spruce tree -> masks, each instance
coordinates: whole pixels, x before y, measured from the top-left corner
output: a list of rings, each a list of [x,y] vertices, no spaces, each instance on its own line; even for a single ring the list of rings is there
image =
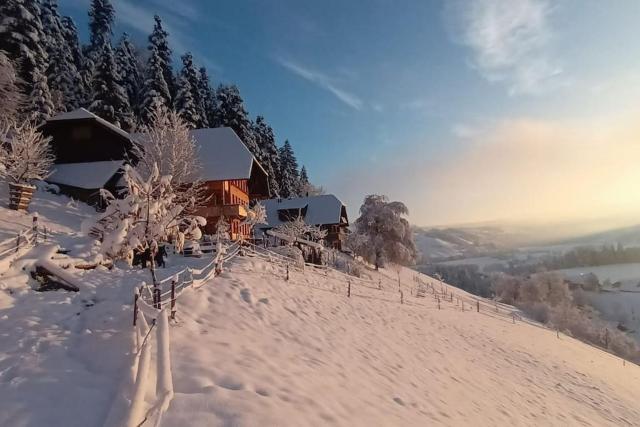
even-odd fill
[[[46,72],[49,89],[53,97],[56,111],[70,111],[79,107],[82,103],[83,93],[80,74],[76,66],[73,49],[68,44],[65,35],[66,30],[58,13],[56,0],[44,0],[41,9],[41,17],[45,38],[45,46],[49,60]]]
[[[63,16],[61,19],[62,31],[63,36],[65,39],[66,46],[69,50],[69,54],[73,60],[74,66],[78,73],[79,83],[78,81],[79,102],[79,106],[87,106],[90,102],[90,79],[87,81],[88,75],[84,69],[85,60],[80,45],[77,28],[73,19],[67,16]]]
[[[254,139],[250,120],[237,86],[233,85],[220,85],[216,92],[216,103],[217,107],[214,116],[214,127],[231,127],[236,133],[254,156],[259,157],[258,149]]]
[[[151,124],[154,112],[160,107],[169,108],[171,105],[168,100],[170,99],[169,90],[163,74],[162,61],[156,49],[152,47],[150,56],[147,63],[145,78],[143,86],[141,98],[140,119],[143,124]]]
[[[288,140],[287,139],[279,150],[280,168],[279,179],[280,193],[281,197],[289,198],[298,196],[299,185],[298,166],[297,161],[292,148]]]
[[[103,46],[107,44],[111,44],[112,29],[115,16],[115,11],[110,0],[92,0],[89,12],[89,22],[90,38],[89,45],[84,48],[84,54],[81,72],[82,80],[87,90],[85,102],[90,104],[94,97],[92,90],[95,69],[102,53]]]
[[[196,128],[200,120],[198,113],[196,104],[192,94],[193,90],[190,82],[185,74],[181,73],[178,82],[178,87],[174,107],[176,111],[185,122],[192,128]]]
[[[183,64],[179,77],[176,98],[174,104],[175,108],[190,125],[195,128],[205,128],[207,123],[203,100],[200,93],[200,84],[198,74],[194,67],[192,55],[187,53],[181,57]]]
[[[253,126],[253,132],[260,155],[258,159],[261,164],[268,174],[270,194],[271,197],[277,197],[280,192],[277,176],[280,165],[279,159],[278,150],[275,144],[275,138],[272,128],[267,124],[262,116],[257,116],[256,120]]]
[[[306,167],[303,165],[300,171],[299,175],[299,179],[301,188],[303,188],[309,185],[310,185],[310,183],[307,172]]]
[[[109,43],[103,46],[102,53],[96,66],[92,83],[93,100],[90,106],[90,110],[102,118],[128,131],[132,130],[134,126],[134,118],[128,100],[126,91],[122,85],[116,67],[113,51]]]
[[[154,17],[154,27],[149,37],[149,50],[152,51],[155,49],[160,59],[163,77],[169,91],[169,96],[166,100],[166,105],[171,105],[174,95],[175,97],[176,90],[172,65],[172,52],[169,46],[168,39],[168,33],[162,26],[161,18],[156,14]]]
[[[100,54],[104,45],[111,43],[112,29],[115,16],[115,11],[110,1],[111,0],[92,0],[89,12],[89,19],[90,39],[89,48],[92,53],[96,54]]]
[[[48,119],[54,114],[54,108],[46,77],[38,68],[35,68],[32,73],[33,79],[32,88],[29,94],[25,111],[26,117],[38,125],[45,122]]]
[[[138,116],[140,111],[140,96],[142,91],[143,79],[138,53],[134,45],[131,41],[127,33],[123,33],[115,53],[116,66],[121,79],[122,85],[126,91],[130,106],[135,116]]]
[[[215,92],[212,90],[209,78],[205,67],[201,67],[199,71],[198,87],[199,93],[203,103],[204,113],[203,126],[207,126],[212,127],[214,124],[214,118],[216,107]]]
[[[46,71],[48,60],[45,47],[44,36],[40,15],[40,3],[33,0],[1,0],[0,5],[0,50],[4,51],[11,60],[15,63],[18,70],[18,74],[25,86],[24,93],[30,93],[34,91],[34,85],[37,79],[41,87],[43,83],[41,74]]]

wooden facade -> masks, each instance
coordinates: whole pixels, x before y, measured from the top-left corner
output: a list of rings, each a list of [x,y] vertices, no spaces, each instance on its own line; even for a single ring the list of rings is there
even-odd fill
[[[55,158],[55,165],[69,165],[85,163],[112,161],[124,161],[132,158],[132,151],[133,143],[129,134],[83,109],[79,109],[73,112],[61,114],[60,119],[54,118],[43,124],[40,128],[42,134],[51,138],[51,145]],[[122,174],[118,171],[112,171],[115,173],[107,176],[94,188],[87,188],[80,176],[78,185],[62,184],[49,179],[60,188],[61,193],[99,208],[105,207],[98,191],[103,188],[115,194]]]
[[[259,192],[251,192],[252,184],[251,179],[234,179],[230,180],[208,181],[205,183],[208,200],[205,206],[198,209],[197,214],[207,218],[207,224],[204,230],[205,234],[216,234],[216,225],[221,216],[229,223],[230,228],[229,232],[232,239],[242,238],[246,239],[251,238],[249,226],[241,224],[247,215],[247,210],[252,202],[261,198],[265,198],[268,194],[263,194]]]

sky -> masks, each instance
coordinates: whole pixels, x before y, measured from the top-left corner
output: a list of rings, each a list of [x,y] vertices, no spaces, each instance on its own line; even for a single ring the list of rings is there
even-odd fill
[[[179,55],[189,50],[209,70],[215,83],[237,83],[251,115],[263,114],[274,129],[279,145],[287,138],[293,146],[300,164],[306,165],[312,181],[345,201],[353,221],[366,194],[384,194],[409,206],[411,223],[424,226],[491,221],[582,221],[610,219],[614,223],[634,223],[640,212],[640,4],[637,0],[602,1],[598,0],[327,0],[320,2],[292,0],[248,0],[218,1],[196,0],[112,0],[116,10],[115,39],[125,30],[144,46],[156,12],[163,18],[179,66]],[[61,13],[74,17],[86,41],[88,0],[59,0]]]

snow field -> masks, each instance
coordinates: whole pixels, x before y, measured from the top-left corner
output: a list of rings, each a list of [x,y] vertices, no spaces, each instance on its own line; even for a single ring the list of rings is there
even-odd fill
[[[239,258],[214,283],[183,294],[178,307],[178,323],[170,334],[175,397],[163,419],[163,426],[335,425],[339,426],[404,425],[637,425],[640,421],[640,410],[632,397],[640,390],[640,369],[632,364],[623,365],[619,359],[574,340],[531,325],[472,311],[461,312],[454,304],[443,302],[439,311],[434,298],[415,299],[405,293],[407,304],[401,305],[392,289],[394,272],[386,272],[385,292],[352,284],[352,298],[346,298],[346,281],[310,272],[290,271],[290,280],[285,282],[282,268],[256,258]],[[401,283],[406,287],[415,273],[404,269]]]

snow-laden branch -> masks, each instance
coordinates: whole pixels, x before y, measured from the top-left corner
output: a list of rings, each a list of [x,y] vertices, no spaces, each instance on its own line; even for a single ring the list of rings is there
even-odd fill
[[[0,177],[10,183],[27,185],[36,180],[43,180],[49,176],[55,159],[50,146],[50,138],[44,136],[39,132],[34,124],[29,121],[19,124],[13,119],[0,120]]]

